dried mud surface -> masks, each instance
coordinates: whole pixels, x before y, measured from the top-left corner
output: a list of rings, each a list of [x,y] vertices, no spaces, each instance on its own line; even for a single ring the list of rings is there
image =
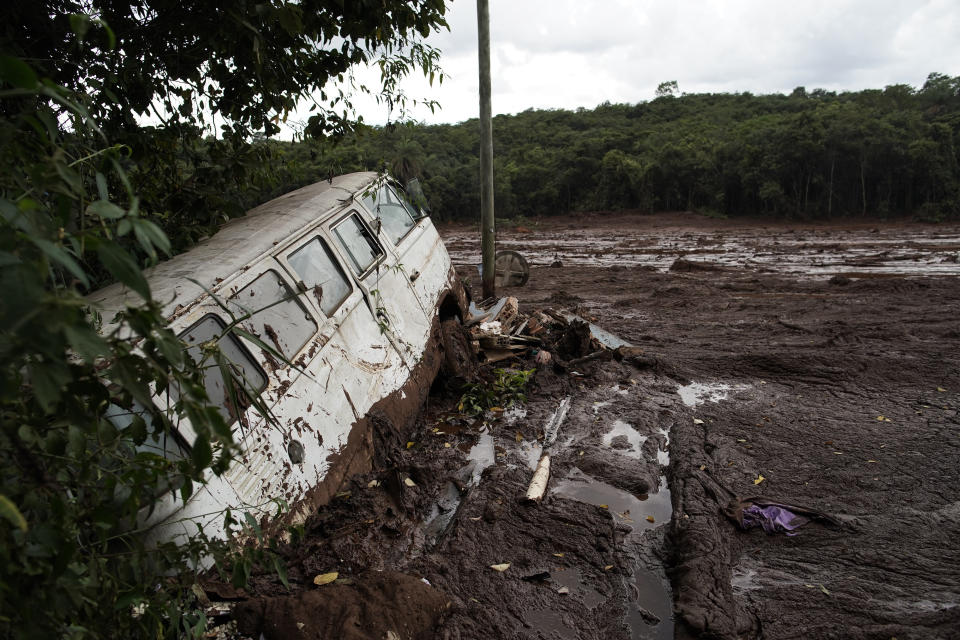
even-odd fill
[[[241,633],[268,638],[525,638],[564,639],[675,638],[960,638],[960,326],[960,227],[909,225],[778,225],[711,220],[688,214],[669,215],[565,218],[498,230],[500,243],[525,253],[533,266],[527,286],[498,293],[518,296],[522,311],[569,308],[635,345],[632,357],[589,362],[571,371],[540,364],[524,405],[472,421],[456,417],[457,394],[444,390],[442,379],[415,424],[401,427],[406,444],[380,448],[370,473],[353,478],[340,496],[310,519],[301,539],[286,549],[292,594],[267,572],[257,576],[237,607]],[[839,519],[839,526],[809,523],[791,537],[739,530],[723,513],[726,492],[815,508]],[[567,396],[571,405],[555,444],[548,496],[537,506],[521,502],[541,450],[544,427]],[[472,228],[441,227],[461,274],[477,282]],[[342,578],[334,585],[313,586],[313,576],[334,571]],[[538,367],[532,357],[496,366]],[[554,360],[586,355],[554,352]]]

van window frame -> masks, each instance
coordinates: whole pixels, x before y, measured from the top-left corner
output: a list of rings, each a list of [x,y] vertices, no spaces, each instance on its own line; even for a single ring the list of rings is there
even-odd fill
[[[381,184],[370,196],[365,196],[361,193],[357,196],[365,210],[369,212],[373,220],[377,221],[378,231],[386,237],[394,247],[399,247],[418,227],[423,217],[418,218],[411,210],[412,205],[407,201],[404,194],[398,186],[390,182]],[[394,239],[386,234],[385,226],[382,222],[382,218],[377,209],[383,204],[377,198],[382,190],[389,190],[398,202],[390,202],[386,205],[398,207],[408,215],[412,223],[399,238]],[[369,198],[370,204],[366,204]]]
[[[277,260],[281,263],[290,276],[298,290],[307,286],[300,274],[294,267],[290,261],[292,255],[304,249],[314,241],[318,242],[350,290],[329,313],[324,311],[320,301],[309,295],[309,287],[306,291],[308,306],[318,313],[321,320],[328,320],[340,314],[345,305],[356,292],[356,286],[351,275],[354,271],[343,264],[345,262],[339,254],[339,247],[323,232],[323,227],[316,227],[276,255]]]
[[[223,319],[220,315],[212,311],[208,311],[181,331],[177,332],[177,338],[186,345],[187,349],[197,343],[188,343],[184,336],[209,318],[220,324],[223,330],[217,341],[219,347],[220,340],[227,339],[232,340],[241,353],[249,362],[252,367],[263,379],[262,385],[258,388],[247,387],[252,396],[260,397],[269,387],[271,378],[250,351],[242,337],[234,333],[230,324]],[[235,408],[233,412],[227,404],[214,403],[211,398],[211,403],[219,410],[224,409],[228,415],[224,416],[229,426],[237,423],[245,427],[245,415],[250,405]],[[167,393],[179,394],[172,386]],[[229,398],[224,387],[224,399]],[[211,367],[217,367],[216,363],[212,363]],[[206,373],[204,383],[206,389]],[[171,401],[176,399],[171,396]]]
[[[329,232],[334,241],[338,252],[342,254],[350,268],[350,272],[359,280],[363,280],[376,270],[387,258],[387,248],[380,241],[360,210],[366,211],[364,207],[360,205],[349,209],[346,213],[334,222],[329,224]],[[352,255],[337,232],[337,228],[355,215],[368,238],[379,251],[377,258],[367,266],[365,270],[358,273],[354,267]]]
[[[302,293],[298,293],[296,287],[291,287],[284,273],[281,264],[268,265],[257,275],[242,283],[225,301],[228,307],[242,317],[246,314],[247,318],[239,323],[242,329],[256,336],[266,344],[270,345],[287,360],[293,361],[296,357],[320,331],[322,319],[316,318],[309,305],[301,299]],[[303,314],[305,321],[309,321],[312,327],[307,338],[289,354],[285,353],[283,348],[278,344],[274,343],[269,335],[262,336],[258,335],[255,329],[255,318],[263,309],[255,309],[251,312],[243,303],[244,299],[242,294],[259,281],[270,274],[279,282],[285,294],[282,301],[276,300],[269,303],[267,307],[271,308],[284,306],[291,303]],[[267,325],[264,322],[264,332]],[[270,329],[277,330],[272,325]]]

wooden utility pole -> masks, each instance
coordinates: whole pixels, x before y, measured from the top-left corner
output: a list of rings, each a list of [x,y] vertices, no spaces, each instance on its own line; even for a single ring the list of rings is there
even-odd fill
[[[480,192],[481,214],[482,285],[483,299],[495,296],[495,230],[493,174],[493,156],[491,108],[490,48],[488,0],[477,0],[479,77],[480,111],[480,150],[481,188]]]

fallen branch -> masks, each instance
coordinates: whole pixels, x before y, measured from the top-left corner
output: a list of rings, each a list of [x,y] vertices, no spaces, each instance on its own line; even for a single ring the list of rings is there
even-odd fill
[[[544,430],[543,453],[539,461],[526,494],[526,502],[540,502],[546,493],[550,472],[550,456],[547,451],[555,441],[560,427],[567,415],[572,397],[567,395],[559,404],[556,410],[551,416]]]
[[[540,459],[526,494],[526,500],[529,502],[540,502],[545,494],[549,478],[550,462],[550,458],[549,454],[544,454]]]
[[[557,410],[553,413],[544,429],[544,435],[543,450],[548,449],[555,441],[561,425],[565,419],[568,411],[571,400],[571,396],[566,396],[559,404]]]
[[[586,363],[603,359],[611,359],[613,356],[613,352],[606,349],[602,349],[588,355],[568,361],[565,365],[571,369]]]

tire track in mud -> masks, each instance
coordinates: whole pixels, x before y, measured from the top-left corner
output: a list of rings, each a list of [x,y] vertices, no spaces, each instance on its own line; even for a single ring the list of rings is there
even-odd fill
[[[960,489],[960,421],[958,417],[960,284],[955,277],[924,277],[921,270],[908,277],[852,277],[826,281],[746,269],[666,272],[579,266],[534,270],[524,294],[533,305],[546,302],[559,290],[580,303],[581,311],[671,366],[676,378],[750,385],[752,390],[730,402],[698,406],[691,420],[679,420],[671,433],[670,486],[674,502],[668,565],[678,614],[677,637],[732,637],[952,638],[960,626],[960,520],[956,504]],[[738,531],[697,477],[707,471],[740,496],[755,494],[816,507],[841,518],[846,526],[836,529],[810,523],[792,538]],[[832,236],[848,240],[835,250],[869,240],[870,229],[831,229]],[[769,225],[764,234],[773,241],[796,234],[785,225]],[[880,234],[896,242],[898,226],[880,227]],[[940,227],[940,236],[956,235],[956,229]],[[692,230],[689,245],[704,234]]]

